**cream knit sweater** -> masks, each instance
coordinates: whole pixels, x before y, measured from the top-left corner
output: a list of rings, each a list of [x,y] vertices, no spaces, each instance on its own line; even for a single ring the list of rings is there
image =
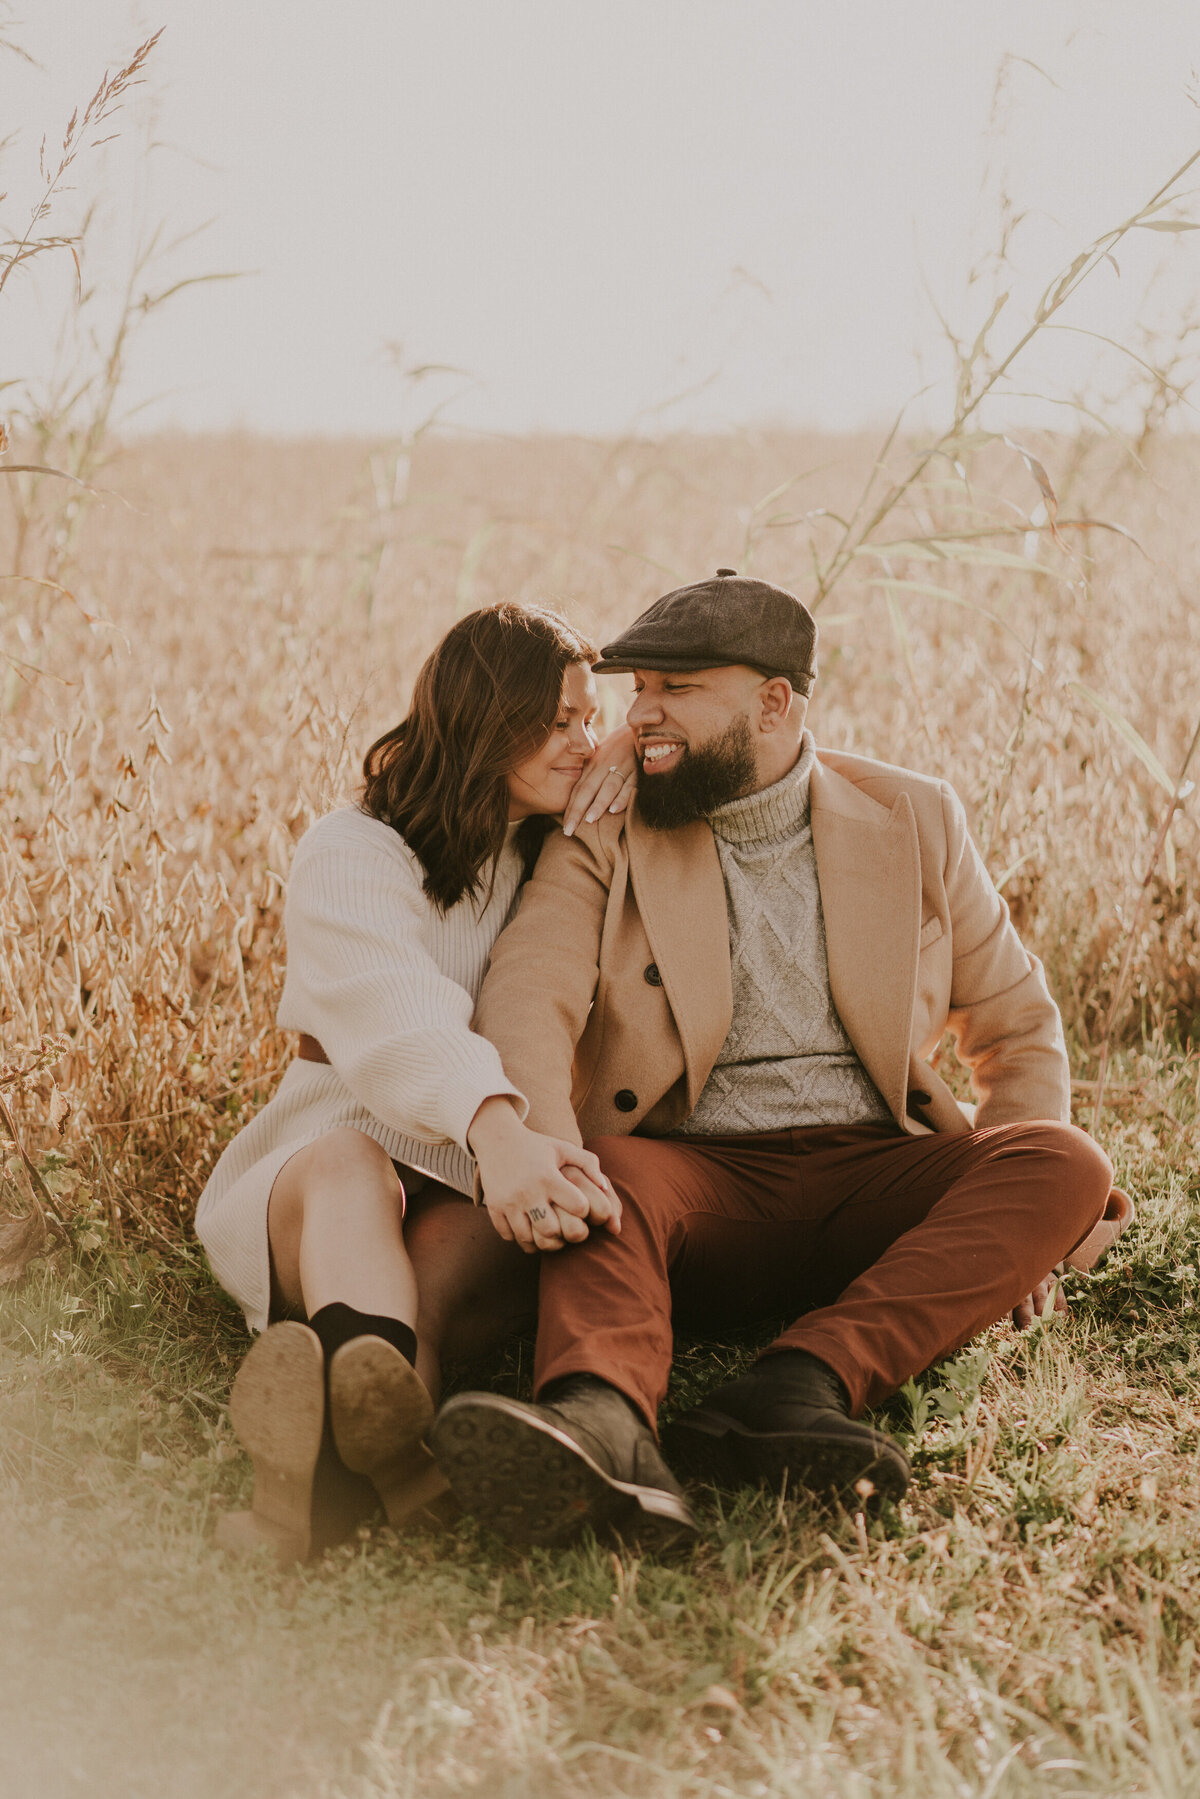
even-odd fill
[[[680,1128],[683,1135],[750,1134],[775,1130],[888,1121],[889,1111],[853,1047],[835,1007],[830,987],[823,912],[810,819],[809,785],[816,752],[811,732],[804,733],[799,761],[778,783],[720,807],[708,819],[715,836],[728,905],[733,1012],[729,1033],[691,1114]]]
[[[252,1328],[264,1328],[270,1301],[266,1216],[271,1187],[281,1167],[299,1148],[332,1130],[350,1125],[378,1141],[393,1159],[418,1174],[405,1183],[412,1192],[427,1175],[467,1194],[473,1190],[474,1166],[465,1132],[480,1104],[491,1095],[512,1095],[523,1118],[527,1102],[505,1075],[496,1049],[471,1029],[472,1014],[491,948],[513,907],[521,877],[521,858],[511,835],[497,862],[493,890],[478,903],[467,897],[442,915],[423,893],[421,864],[396,832],[354,808],[341,809],[314,823],[297,847],[286,896],[287,972],[278,1014],[280,1027],[316,1036],[330,1063],[292,1062],[276,1094],[226,1148],[199,1200],[195,1227],[221,1284],[242,1304]]]

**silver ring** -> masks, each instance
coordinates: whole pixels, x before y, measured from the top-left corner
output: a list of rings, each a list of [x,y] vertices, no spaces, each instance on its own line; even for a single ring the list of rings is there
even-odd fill
[[[615,775],[620,773],[620,769],[615,765],[610,765],[608,772]]]

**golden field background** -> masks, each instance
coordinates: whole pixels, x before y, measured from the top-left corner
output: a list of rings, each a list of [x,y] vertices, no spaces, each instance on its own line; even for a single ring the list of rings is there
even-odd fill
[[[11,1098],[35,1147],[66,1158],[55,1183],[61,1208],[115,1232],[179,1234],[218,1144],[263,1094],[290,1049],[272,1027],[282,969],[281,898],[292,845],[314,816],[353,792],[364,747],[403,712],[415,668],[458,612],[508,596],[552,603],[604,642],[662,590],[728,563],[811,594],[810,545],[823,554],[872,473],[875,441],[764,433],[719,439],[486,441],[425,435],[398,445],[165,437],[113,453],[92,496],[27,476],[0,536],[0,568],[42,577],[0,587],[3,681],[0,1020],[6,1061],[22,1065],[47,1035],[61,1038],[62,1062]],[[1061,515],[1112,520],[1137,540],[1097,527],[1021,533],[1038,493],[1017,458],[986,449],[971,468],[924,480],[875,536],[883,544],[999,521],[966,548],[999,564],[879,553],[855,562],[820,606],[821,672],[810,715],[818,740],[947,776],[962,794],[987,861],[1061,1002],[1080,1080],[1089,1079],[1165,795],[1115,720],[1131,725],[1173,778],[1197,723],[1200,442],[1159,435],[1143,446],[1143,468],[1110,440],[1050,439],[1036,446],[1056,485]],[[1129,984],[1113,1033],[1132,1055],[1121,1081],[1161,1108],[1182,1076],[1166,1045],[1187,1038],[1200,1000],[1196,806],[1183,803],[1139,918]],[[51,1079],[73,1108],[51,1128]]]

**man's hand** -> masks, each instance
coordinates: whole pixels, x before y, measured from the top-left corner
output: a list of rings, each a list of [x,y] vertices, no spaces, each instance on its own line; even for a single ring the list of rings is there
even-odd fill
[[[1068,1308],[1061,1278],[1052,1272],[1034,1287],[1032,1292],[1013,1309],[1012,1316],[1014,1325],[1019,1329],[1028,1328],[1035,1320],[1045,1318],[1052,1313],[1065,1314]]]
[[[599,743],[580,774],[563,815],[563,832],[570,837],[582,821],[593,823],[607,811],[616,814],[625,810],[636,792],[637,760],[634,735],[628,726],[622,725]]]
[[[620,1233],[620,1202],[595,1156],[571,1143],[541,1135],[524,1127],[508,1099],[497,1096],[484,1102],[468,1129],[468,1143],[478,1162],[485,1206],[501,1238],[518,1243],[526,1253],[559,1250],[567,1243],[586,1241],[591,1224]]]

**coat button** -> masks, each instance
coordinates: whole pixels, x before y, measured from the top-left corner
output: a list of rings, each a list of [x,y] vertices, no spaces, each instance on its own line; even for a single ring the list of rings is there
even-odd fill
[[[637,1108],[638,1104],[637,1096],[631,1089],[621,1089],[614,1095],[614,1104],[619,1111],[626,1113],[631,1112]]]
[[[923,1107],[931,1104],[932,1097],[930,1093],[922,1090],[913,1090],[909,1095],[909,1102]]]
[[[662,986],[662,979],[657,964],[652,962],[644,969],[644,979],[647,984],[657,988]]]

